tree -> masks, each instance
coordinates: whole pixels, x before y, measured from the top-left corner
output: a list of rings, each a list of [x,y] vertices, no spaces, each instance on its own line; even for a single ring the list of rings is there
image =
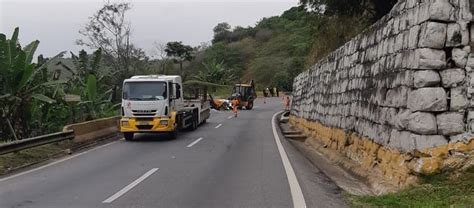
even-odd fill
[[[146,58],[145,54],[141,49],[137,48],[130,42],[131,32],[131,24],[126,19],[126,12],[131,9],[130,3],[116,3],[106,2],[104,6],[93,15],[94,16],[89,17],[89,21],[85,27],[78,32],[85,38],[76,41],[78,45],[86,46],[93,49],[101,49],[105,59],[107,60],[117,73],[115,77],[115,89],[119,86],[121,86],[122,80],[130,76],[132,70],[143,66],[142,63]],[[134,64],[140,64],[137,66]]]
[[[166,48],[167,50],[167,45],[163,43],[154,42],[153,45],[153,52],[152,52],[159,60],[159,64],[161,69],[161,73],[163,74],[167,74],[166,73],[165,69],[169,61],[169,57],[167,55]]]
[[[203,63],[204,69],[204,70],[199,71],[197,75],[195,77],[196,80],[220,85],[226,85],[230,83],[230,82],[234,80],[234,76],[230,73],[229,74],[230,71],[225,68],[225,64],[222,62],[217,62],[215,60],[205,63]]]
[[[33,100],[54,104],[55,100],[43,94],[43,89],[57,84],[57,82],[43,82],[40,78],[42,70],[49,62],[38,65],[32,62],[34,54],[39,44],[38,39],[23,47],[18,43],[19,28],[15,28],[14,32],[11,38],[7,40],[5,35],[0,33],[0,111],[0,129],[3,132],[11,132],[5,137],[22,138],[26,138],[29,134],[29,119],[31,115],[31,104]],[[64,53],[61,53],[54,58],[61,57]]]
[[[213,37],[212,43],[215,43],[223,41],[227,41],[228,36],[231,34],[231,30],[230,32],[231,27],[228,23],[224,22],[220,23],[218,23],[213,29],[214,35],[214,39]]]
[[[392,7],[396,4],[397,0],[300,0],[300,4],[313,8],[316,12],[323,13],[330,15],[352,16],[356,15],[363,16],[368,16],[372,21],[376,21],[389,12]]]
[[[193,58],[193,49],[191,46],[187,45],[183,45],[181,41],[179,42],[169,42],[167,43],[165,51],[168,57],[171,57],[175,62],[179,63],[180,67],[179,75],[183,77],[182,71],[183,73],[183,62],[186,61],[191,61]]]

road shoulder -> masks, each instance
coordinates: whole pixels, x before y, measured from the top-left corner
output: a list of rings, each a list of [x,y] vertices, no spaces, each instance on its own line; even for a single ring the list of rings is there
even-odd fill
[[[281,131],[279,125],[276,125],[278,135],[292,165],[299,183],[303,192],[307,207],[348,207],[344,197],[344,191],[339,187],[317,167],[301,152],[287,140],[285,138]]]

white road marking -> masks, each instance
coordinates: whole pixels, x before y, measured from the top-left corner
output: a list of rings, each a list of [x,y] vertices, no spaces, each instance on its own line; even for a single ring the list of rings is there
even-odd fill
[[[197,139],[186,147],[190,148],[191,147],[203,139],[202,137],[201,137]]]
[[[296,208],[304,208],[307,206],[306,205],[302,191],[297,179],[294,171],[282,144],[276,130],[276,115],[277,115],[282,112],[282,111],[273,115],[271,122],[272,122],[272,128],[277,147],[281,157],[282,161],[288,180],[290,188],[291,196],[292,194],[293,206]]]
[[[222,124],[218,124],[215,128],[217,129],[218,128],[222,126]]]
[[[232,115],[227,118],[230,119],[231,119],[235,117],[236,116]]]
[[[110,203],[112,202],[124,194],[129,191],[143,181],[150,176],[160,168],[153,168],[137,179],[128,185],[123,188],[119,191],[102,202],[103,203]]]
[[[14,178],[28,174],[36,171],[41,170],[46,168],[63,162],[80,156],[96,150],[100,149],[118,142],[119,141],[113,141],[115,142],[108,143],[104,145],[100,146],[94,148],[77,154],[58,160],[36,168],[26,171],[0,179],[0,182],[6,181]]]

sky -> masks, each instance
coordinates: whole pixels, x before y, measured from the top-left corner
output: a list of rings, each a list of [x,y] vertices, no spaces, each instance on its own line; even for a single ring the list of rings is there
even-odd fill
[[[217,23],[227,22],[232,26],[253,26],[264,17],[280,15],[284,11],[298,4],[298,0],[153,0],[117,0],[121,2],[128,2],[132,3],[132,8],[127,14],[132,26],[132,42],[149,53],[153,49],[153,42],[182,41],[186,44],[193,46],[199,45],[203,42],[210,42],[213,35],[212,29]],[[104,0],[0,0],[0,32],[10,36],[15,27],[20,27],[20,43],[24,45],[34,40],[40,40],[37,55],[53,56],[62,51],[71,51],[76,53],[82,49],[88,49],[76,45],[75,41],[81,37],[78,31],[86,25],[88,18],[103,6]]]

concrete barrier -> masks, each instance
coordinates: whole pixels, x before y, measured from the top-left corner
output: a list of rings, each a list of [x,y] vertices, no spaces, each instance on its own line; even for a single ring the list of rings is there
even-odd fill
[[[74,142],[77,143],[81,143],[90,142],[94,140],[102,138],[111,136],[118,133],[118,125],[120,118],[118,115],[113,117],[105,118],[68,125],[63,128],[63,131],[74,130],[75,135]]]

